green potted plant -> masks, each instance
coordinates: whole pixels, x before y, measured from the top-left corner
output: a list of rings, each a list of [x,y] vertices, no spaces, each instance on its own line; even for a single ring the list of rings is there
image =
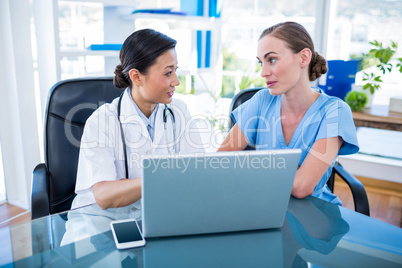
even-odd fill
[[[352,91],[348,92],[345,98],[345,102],[349,105],[352,111],[359,111],[363,110],[366,105],[368,101],[368,97],[367,96],[364,92],[360,91]]]
[[[394,66],[390,61],[395,54],[398,48],[398,43],[391,41],[391,46],[384,47],[382,42],[375,40],[369,43],[375,47],[370,50],[368,54],[363,54],[362,65],[362,70],[375,64],[376,68],[376,71],[368,72],[363,72],[363,79],[362,79],[365,83],[363,86],[363,90],[369,90],[370,94],[374,94],[376,90],[379,90],[383,81],[381,76],[391,72],[394,67],[399,68],[399,72],[402,72],[402,58],[398,58],[398,63]]]
[[[360,104],[356,106],[356,102],[362,103],[363,95],[358,96],[354,94],[348,98],[352,109],[357,109],[362,110],[366,106],[371,106],[374,93],[378,90],[380,90],[383,82],[383,75],[391,72],[395,68],[402,73],[402,58],[398,58],[396,63],[393,63],[392,60],[398,48],[398,44],[391,40],[389,46],[384,46],[382,42],[376,40],[369,42],[373,47],[368,53],[356,58],[360,60],[358,70],[363,72],[362,80],[364,85],[352,85],[352,92],[355,91],[365,93],[368,100],[363,108]],[[372,66],[376,66],[368,71],[367,69]]]

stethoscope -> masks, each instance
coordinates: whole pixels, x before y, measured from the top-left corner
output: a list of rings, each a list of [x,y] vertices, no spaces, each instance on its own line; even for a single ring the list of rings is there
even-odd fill
[[[119,98],[117,110],[117,116],[119,123],[121,136],[123,147],[124,158],[125,164],[125,170],[126,178],[130,178],[128,176],[128,167],[127,152],[125,138],[121,121],[120,120],[121,106],[122,98],[125,92],[126,91],[123,91]],[[165,106],[163,112],[163,121],[165,131],[167,128],[167,117],[168,117],[167,113],[170,113],[172,123],[173,131],[173,150],[175,154],[179,154],[179,149],[176,145],[176,130],[175,117],[173,112],[171,108],[169,108],[165,103]],[[166,144],[168,147],[168,151],[170,155],[172,153],[169,146],[168,145],[168,140],[167,136],[169,135],[164,135],[166,140]]]

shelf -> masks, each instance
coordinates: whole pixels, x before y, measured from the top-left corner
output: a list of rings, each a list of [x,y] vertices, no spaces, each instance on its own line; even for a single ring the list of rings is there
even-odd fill
[[[195,16],[179,15],[171,14],[167,14],[147,13],[136,13],[134,14],[126,15],[122,16],[123,18],[130,19],[146,18],[155,19],[164,19],[181,20],[197,22],[212,23],[213,23],[222,19],[213,17]]]
[[[402,131],[402,113],[389,112],[389,107],[384,105],[374,105],[370,108],[367,108],[360,112],[352,112],[354,121],[357,127],[369,127],[389,130]]]
[[[62,1],[71,2],[82,2],[80,3],[86,2],[103,4],[105,6],[131,6],[135,7],[139,3],[135,0],[64,0]]]
[[[139,0],[63,0],[72,3],[96,3],[104,6],[103,12],[104,34],[104,43],[116,44],[122,42],[137,28],[142,22],[147,23],[148,21],[157,25],[161,22],[168,24],[169,29],[174,30],[170,33],[180,42],[187,37],[186,46],[181,50],[183,54],[178,55],[180,67],[178,71],[178,75],[186,75],[198,73],[206,74],[215,72],[215,68],[200,69],[195,65],[198,59],[194,56],[197,43],[196,31],[213,31],[218,41],[221,34],[215,33],[221,29],[222,19],[213,17],[174,14],[142,13],[131,13],[141,6]],[[113,73],[117,63],[118,65],[120,51],[116,50],[94,50],[83,48],[64,48],[60,47],[59,40],[54,40],[56,49],[54,60],[56,63],[56,80],[60,80],[62,76],[60,61],[70,60],[77,58],[81,59],[87,56],[96,56],[103,57],[105,73]],[[47,23],[58,21],[58,13],[56,12],[53,19]],[[60,0],[51,0],[54,6],[58,8],[57,4]],[[204,55],[205,44],[205,40],[201,48]],[[209,52],[214,56],[217,54],[215,50]],[[214,83],[215,79],[210,78],[210,83]],[[206,39],[206,34],[203,33],[202,39]],[[51,27],[45,33],[50,33]],[[54,12],[55,10],[50,8],[49,10]],[[155,6],[160,6],[163,4],[159,4]],[[55,30],[59,30],[57,26]]]
[[[134,21],[138,19],[150,19],[168,21],[186,22],[188,28],[194,28],[198,30],[204,29],[210,29],[213,27],[217,27],[216,24],[220,24],[222,22],[221,18],[210,17],[196,16],[177,15],[171,14],[165,14],[143,13],[134,13],[136,14],[123,15],[122,14],[120,18],[124,20]]]
[[[99,56],[114,57],[118,57],[120,52],[121,51],[109,50],[99,50],[79,49],[61,49],[60,52],[60,56],[63,57],[70,57],[89,56]]]

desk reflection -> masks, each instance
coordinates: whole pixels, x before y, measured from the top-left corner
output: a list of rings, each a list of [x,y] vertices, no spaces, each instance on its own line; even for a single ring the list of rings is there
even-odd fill
[[[290,200],[284,225],[281,230],[284,230],[284,248],[285,254],[284,267],[307,267],[307,262],[310,260],[305,258],[302,253],[302,249],[316,251],[322,254],[326,255],[333,251],[341,239],[349,230],[349,225],[342,217],[338,206],[328,204],[320,200],[313,198],[305,198],[297,201],[293,196]]]
[[[335,249],[339,241],[349,230],[349,225],[342,219],[339,207],[314,198],[307,198],[299,200],[291,197],[284,224],[281,229],[274,229],[228,233],[147,239],[147,245],[143,248],[120,251],[116,258],[125,263],[142,263],[146,267],[158,267],[162,266],[177,267],[232,267],[257,266],[280,267],[306,267],[309,260],[302,250],[315,251],[324,255],[328,254]],[[86,241],[91,243],[94,252],[108,254],[110,258],[117,252],[110,229],[110,221],[136,217],[131,212],[130,207],[102,210],[96,204],[78,210],[69,212],[65,231],[58,253],[70,250],[66,245],[74,245],[75,249]],[[82,248],[89,248],[88,244]],[[129,252],[137,252],[133,255]]]
[[[135,217],[129,208],[106,210],[102,210],[95,205],[69,212],[53,215],[22,224],[7,226],[1,230],[5,238],[0,245],[0,252],[14,252],[8,261],[0,256],[0,266],[13,267],[149,267],[167,266],[188,267],[194,266],[271,267],[402,267],[402,229],[347,209],[336,206],[310,196],[304,199],[291,198],[283,227],[279,229],[273,229],[227,233],[147,239],[146,247],[121,250],[117,250],[110,229],[110,221]],[[25,234],[31,232],[31,236]]]
[[[151,267],[283,267],[283,256],[282,233],[280,229],[252,231],[219,234],[188,236],[154,239],[147,239],[147,243],[144,249],[144,267],[150,268]]]
[[[142,248],[138,248],[120,251],[116,249],[111,231],[99,234],[98,234],[64,246],[41,252],[30,257],[15,262],[15,267],[121,267],[143,267]]]
[[[141,218],[141,212],[132,205],[120,208],[114,208],[103,210],[96,204],[94,204],[89,206],[80,208],[76,210],[72,210],[68,212],[67,221],[65,225],[66,231],[60,245],[62,246],[99,234],[110,230],[110,221],[133,218],[140,222]]]

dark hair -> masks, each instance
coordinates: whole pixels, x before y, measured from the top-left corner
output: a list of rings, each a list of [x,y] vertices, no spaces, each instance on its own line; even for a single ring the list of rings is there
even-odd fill
[[[327,63],[324,57],[323,57],[314,51],[314,45],[312,40],[309,34],[305,28],[301,25],[295,22],[282,22],[264,30],[261,35],[259,39],[260,39],[268,35],[271,35],[287,43],[287,45],[295,54],[298,53],[305,48],[309,48],[312,53],[312,57],[309,66],[309,80],[313,81],[320,77],[323,73],[324,75],[327,71]]]
[[[156,61],[158,57],[168,50],[174,48],[177,41],[161,33],[151,29],[142,29],[134,32],[125,40],[120,51],[120,64],[115,67],[115,76],[112,83],[118,88],[122,88],[131,87],[132,83],[129,76],[129,71],[134,68],[138,70],[142,74],[146,75],[149,69]]]

